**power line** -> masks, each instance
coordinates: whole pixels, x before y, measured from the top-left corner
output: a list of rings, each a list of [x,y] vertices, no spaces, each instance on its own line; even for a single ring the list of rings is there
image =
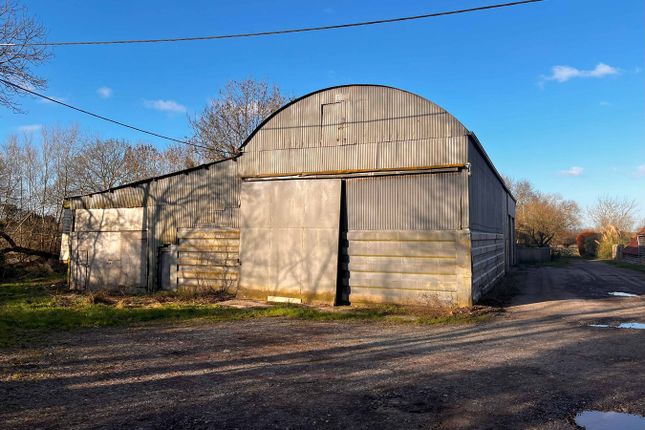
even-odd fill
[[[117,40],[109,41],[72,41],[29,43],[25,44],[5,43],[0,43],[0,46],[54,46],[87,45],[129,44],[142,43],[163,43],[241,38],[259,37],[330,30],[384,24],[416,20],[451,15],[508,7],[540,2],[545,0],[524,0],[506,3],[489,5],[472,8],[431,13],[419,15],[386,19],[324,26],[277,30],[273,31],[266,31],[251,33],[243,33],[218,35],[172,38],[150,39]]]
[[[96,118],[118,125],[143,133],[159,138],[174,142],[192,146],[204,149],[211,149],[206,146],[201,145],[185,141],[153,132],[130,125],[86,110],[63,102],[23,87],[19,85],[1,78],[0,77],[0,82],[33,95],[49,101],[66,107]]]

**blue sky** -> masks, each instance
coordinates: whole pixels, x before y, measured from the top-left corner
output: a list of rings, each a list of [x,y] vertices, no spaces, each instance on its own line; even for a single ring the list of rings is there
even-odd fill
[[[54,48],[54,58],[36,70],[49,81],[46,93],[68,102],[135,125],[180,138],[190,135],[186,116],[198,112],[229,79],[255,78],[275,83],[289,95],[298,96],[320,88],[347,83],[374,83],[394,86],[420,94],[450,111],[479,137],[499,170],[508,176],[530,179],[542,191],[556,192],[587,206],[599,195],[625,196],[645,202],[645,8],[643,0],[550,0],[540,3],[498,10],[371,27],[262,38],[167,44],[64,47]],[[146,38],[219,34],[332,24],[418,14],[490,4],[495,0],[371,1],[153,1],[149,0],[100,2],[80,0],[32,0],[24,4],[47,27],[50,40]],[[166,146],[164,142],[81,115],[58,106],[23,98],[24,115],[0,109],[0,137],[42,125],[68,125],[76,122],[85,132]],[[641,205],[640,218],[645,218],[645,203]]]

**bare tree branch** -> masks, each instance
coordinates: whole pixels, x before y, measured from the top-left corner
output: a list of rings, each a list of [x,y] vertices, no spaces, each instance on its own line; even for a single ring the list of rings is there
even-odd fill
[[[0,0],[0,40],[4,43],[16,45],[12,46],[0,46],[0,77],[25,87],[38,88],[44,88],[46,84],[45,80],[37,76],[32,72],[31,67],[43,62],[51,56],[46,47],[29,45],[33,43],[43,42],[45,38],[45,29],[34,19],[28,16],[25,9],[14,4],[9,0]],[[20,90],[0,82],[0,104],[16,112],[20,112],[19,103],[15,100],[15,96],[21,94]]]
[[[588,208],[587,212],[590,219],[595,223],[595,227],[599,230],[603,230],[610,226],[613,226],[622,232],[631,232],[636,222],[636,211],[638,206],[636,200],[625,198],[620,198],[609,196],[602,196],[597,199],[595,204]]]
[[[282,96],[278,87],[271,87],[266,83],[249,79],[242,81],[230,81],[219,94],[219,98],[210,101],[200,115],[189,119],[194,135],[193,139],[209,146],[209,150],[203,151],[202,155],[207,159],[214,160],[230,157],[238,154],[240,145],[259,125],[266,118],[286,103],[289,99]]]

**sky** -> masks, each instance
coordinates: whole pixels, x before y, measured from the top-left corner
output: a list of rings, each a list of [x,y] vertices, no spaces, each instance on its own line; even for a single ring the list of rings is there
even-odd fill
[[[252,78],[278,85],[285,94],[295,97],[329,86],[356,83],[384,84],[414,92],[442,106],[475,132],[500,172],[515,179],[528,179],[544,192],[558,193],[587,207],[601,194],[640,200],[639,218],[645,220],[645,4],[642,0],[547,0],[541,3],[402,23],[330,31],[259,38],[161,44],[54,47],[52,58],[34,71],[48,80],[46,94],[83,108],[178,139],[190,136],[188,117],[197,114],[228,80]],[[136,1],[30,0],[22,3],[46,26],[50,41],[177,37],[261,31],[335,24],[429,13],[504,2],[499,0],[365,1],[177,1],[145,0]],[[26,97],[20,99],[25,114],[17,114],[0,107],[0,138],[45,127],[78,124],[85,133],[150,143],[164,149],[166,142],[85,116],[54,104]]]

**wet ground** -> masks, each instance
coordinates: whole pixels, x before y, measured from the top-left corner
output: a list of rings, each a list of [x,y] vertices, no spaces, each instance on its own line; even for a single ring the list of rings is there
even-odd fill
[[[611,328],[622,323],[645,323],[645,274],[596,262],[578,260],[566,266],[518,269],[514,277],[521,291],[504,313],[481,325],[429,326],[294,321],[271,319],[213,324],[102,329],[54,335],[48,346],[0,351],[0,426],[6,428],[217,428],[359,428],[363,429],[416,428],[439,429],[574,429],[576,415],[583,411],[610,411],[645,415],[645,330]],[[633,293],[641,297],[610,296],[608,292]],[[595,329],[591,324],[605,324],[613,327]]]

